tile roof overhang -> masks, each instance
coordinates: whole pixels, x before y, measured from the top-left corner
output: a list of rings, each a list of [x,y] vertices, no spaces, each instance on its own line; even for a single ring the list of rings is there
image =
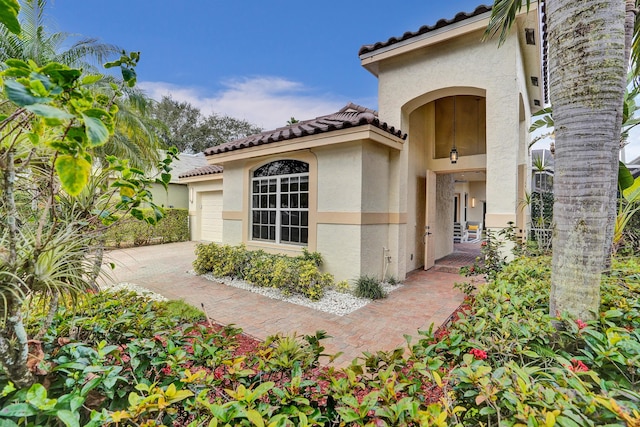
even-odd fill
[[[179,175],[180,181],[181,183],[194,182],[204,180],[208,180],[214,178],[213,175],[216,178],[222,178],[223,171],[223,167],[219,165],[208,165],[206,166],[190,170]]]
[[[403,140],[408,136],[400,130],[380,121],[376,111],[355,104],[349,103],[338,112],[308,120],[298,122],[294,124],[233,141],[209,148],[204,151],[210,162],[220,163],[241,158],[255,157],[266,153],[289,151],[300,149],[303,144],[307,148],[358,139],[371,139],[401,150]]]
[[[391,47],[395,45],[401,45],[405,42],[411,39],[411,43],[421,36],[429,33],[433,33],[446,27],[446,31],[450,30],[453,25],[465,21],[465,25],[472,21],[476,21],[484,19],[488,16],[490,16],[491,6],[480,5],[471,13],[460,12],[451,19],[440,19],[433,25],[424,25],[414,32],[408,31],[399,37],[390,37],[387,41],[374,43],[369,45],[363,45],[360,49],[358,54],[361,58],[368,56],[374,52],[383,50]]]
[[[409,31],[398,37],[392,37],[385,41],[362,46],[359,51],[361,65],[377,77],[379,61],[403,52],[415,49],[468,33],[486,28],[491,14],[492,6],[480,5],[472,12],[460,12],[451,19],[440,19],[433,25],[426,25],[413,32]],[[548,94],[548,46],[546,26],[546,14],[544,0],[534,3],[532,10],[536,10],[540,2],[540,21],[537,29],[540,43],[541,56],[539,70],[542,82],[542,94],[545,104],[549,103]],[[525,6],[520,14],[521,15],[528,13]]]

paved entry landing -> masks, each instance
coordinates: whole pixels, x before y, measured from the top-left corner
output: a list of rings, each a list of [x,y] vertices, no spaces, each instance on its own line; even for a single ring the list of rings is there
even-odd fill
[[[437,327],[444,323],[463,301],[464,295],[453,287],[454,283],[464,281],[460,275],[448,272],[416,270],[408,275],[403,287],[393,292],[385,299],[373,302],[362,308],[345,316],[339,316],[277,300],[236,288],[216,283],[188,273],[194,259],[195,241],[109,251],[106,262],[114,262],[117,268],[110,272],[109,283],[129,282],[145,287],[170,299],[182,299],[199,308],[203,302],[208,315],[216,322],[224,325],[233,324],[242,328],[244,332],[262,340],[277,333],[302,335],[313,334],[318,330],[325,330],[332,338],[325,341],[326,353],[344,352],[333,364],[338,367],[346,366],[363,352],[387,351],[406,346],[405,334],[415,337],[414,342],[419,337],[418,330],[427,330],[432,323]]]
[[[472,265],[476,260],[476,258],[481,256],[481,242],[475,242],[471,243],[454,243],[454,252],[446,256],[435,261],[434,270],[453,273],[458,273],[461,267]]]

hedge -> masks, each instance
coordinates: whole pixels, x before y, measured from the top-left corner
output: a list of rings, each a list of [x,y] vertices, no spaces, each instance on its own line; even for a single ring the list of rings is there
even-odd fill
[[[320,253],[303,250],[303,254],[297,257],[291,257],[266,253],[262,250],[248,251],[243,245],[235,246],[212,244],[199,244],[196,249],[196,259],[193,264],[195,272],[199,274],[210,273],[217,277],[231,277],[244,280],[256,286],[277,288],[286,294],[300,294],[317,301],[323,297],[325,289],[334,284],[334,277],[328,273],[321,273],[319,266],[323,263]]]
[[[120,219],[106,231],[106,247],[143,246],[156,243],[165,243],[189,241],[188,209],[164,208],[165,216],[154,226],[142,221],[132,218]]]

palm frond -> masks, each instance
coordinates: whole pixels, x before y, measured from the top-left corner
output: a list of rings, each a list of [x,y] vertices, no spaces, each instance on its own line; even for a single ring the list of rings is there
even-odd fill
[[[77,41],[68,49],[56,55],[56,61],[76,67],[87,68],[86,65],[88,65],[95,69],[121,53],[122,49],[117,46],[111,44],[101,43],[95,38],[84,38]]]
[[[535,145],[537,142],[549,137],[553,136],[554,132],[552,130],[551,132],[547,132],[543,134],[539,135],[531,140],[529,144],[528,143],[528,148],[531,149],[533,145]]]
[[[499,32],[500,34],[499,41],[499,45],[502,45],[506,39],[508,33],[516,19],[517,14],[521,11],[523,4],[522,0],[495,0],[493,6],[489,23],[482,38],[487,39],[492,37]],[[529,11],[530,7],[530,0],[526,0],[526,10]]]
[[[634,84],[637,87],[639,84],[638,78],[640,77],[640,17],[637,13],[634,25],[634,30],[632,40],[630,56],[631,68],[631,75],[633,76]],[[636,11],[640,6],[640,0],[636,0],[635,5]]]

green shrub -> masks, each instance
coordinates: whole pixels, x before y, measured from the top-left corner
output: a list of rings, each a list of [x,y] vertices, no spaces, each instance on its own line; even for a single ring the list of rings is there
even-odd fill
[[[260,287],[271,287],[279,289],[286,295],[299,294],[317,301],[323,297],[326,288],[333,285],[334,279],[330,273],[321,273],[322,258],[320,254],[303,249],[303,254],[296,257],[290,257],[283,255],[269,254],[262,250],[248,251],[243,245],[233,246],[211,243],[197,245],[196,252],[196,259],[193,264],[195,272],[199,274],[210,273],[217,277],[231,277],[241,279]]]
[[[130,246],[142,246],[154,243],[168,243],[185,241],[189,240],[188,209],[168,208],[164,209],[165,216],[155,225],[151,225],[145,222],[130,218],[116,221],[113,225],[109,227],[105,235],[107,246],[115,247]],[[151,208],[142,210],[145,216],[151,215]]]
[[[387,295],[384,290],[380,281],[374,277],[365,275],[358,278],[355,283],[355,289],[354,294],[358,297],[371,299],[375,300],[385,298]]]
[[[343,293],[348,294],[352,293],[352,289],[351,286],[347,280],[343,280],[339,282],[334,284],[333,289],[340,293]]]
[[[317,364],[323,353],[324,332],[298,339],[295,335],[269,337],[267,346],[257,342],[246,352],[247,337],[234,327],[212,328],[202,324],[180,324],[192,315],[178,303],[155,303],[132,293],[99,294],[80,301],[76,310],[62,309],[56,314],[50,333],[41,340],[46,356],[38,365],[44,372],[38,384],[18,391],[0,375],[0,425],[260,425],[513,426],[637,426],[640,416],[640,258],[614,260],[611,270],[603,276],[601,310],[596,321],[549,316],[550,257],[517,258],[496,274],[496,279],[480,287],[445,327],[420,332],[422,339],[406,348],[364,354],[342,370]]]
[[[271,287],[274,282],[273,280],[275,267],[277,256],[275,255],[269,254],[261,250],[255,251],[248,251],[247,262],[243,267],[241,273],[240,278],[256,286],[263,287]]]
[[[550,257],[527,258],[522,256],[497,271],[495,280],[479,288],[468,309],[461,312],[439,340],[431,331],[424,334],[428,337],[412,348],[415,357],[424,360],[438,360],[441,366],[456,366],[447,373],[450,382],[444,386],[454,397],[444,409],[456,415],[449,422],[463,425],[558,425],[562,426],[593,425],[622,425],[623,418],[638,423],[640,406],[640,289],[639,260],[616,260],[609,275],[603,276],[602,301],[599,320],[590,322],[559,316],[550,316],[548,312],[550,285]]]

